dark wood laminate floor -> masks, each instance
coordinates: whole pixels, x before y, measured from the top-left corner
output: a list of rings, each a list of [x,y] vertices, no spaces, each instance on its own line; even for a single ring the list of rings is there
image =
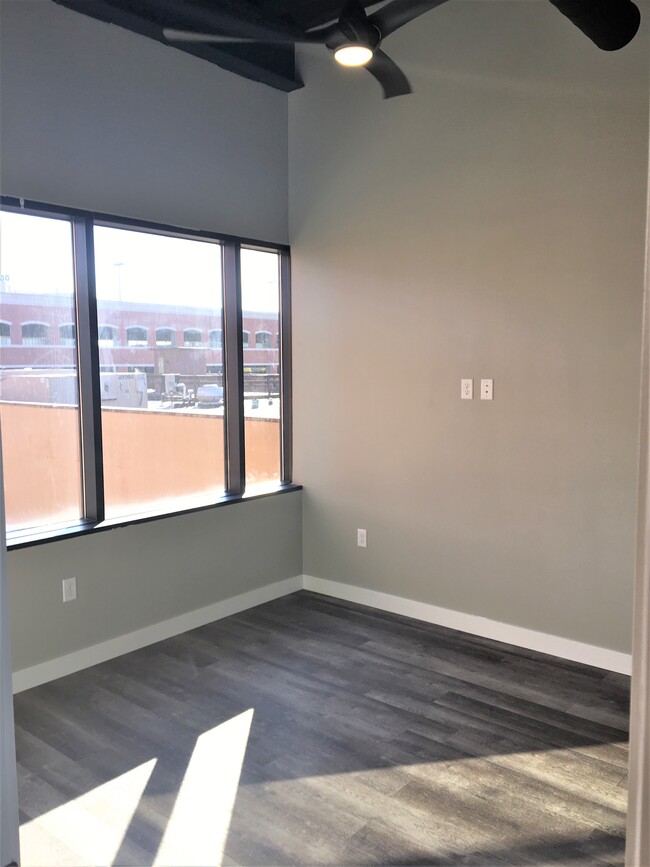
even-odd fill
[[[303,591],[15,696],[23,859],[27,865],[171,864],[306,865],[623,865],[627,760],[628,678]]]

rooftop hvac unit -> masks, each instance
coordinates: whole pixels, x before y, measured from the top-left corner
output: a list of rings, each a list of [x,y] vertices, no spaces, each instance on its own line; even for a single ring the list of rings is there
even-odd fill
[[[136,408],[147,408],[148,404],[146,374],[139,372],[131,373],[105,373],[100,375],[101,383],[102,403],[115,407]]]
[[[110,373],[100,373],[101,397],[102,402],[117,404],[118,392],[116,374]]]

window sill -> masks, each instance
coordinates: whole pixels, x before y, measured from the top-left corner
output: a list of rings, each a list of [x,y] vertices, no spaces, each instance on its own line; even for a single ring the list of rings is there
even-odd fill
[[[212,503],[171,511],[153,511],[107,520],[100,523],[81,521],[75,524],[50,528],[45,528],[11,531],[7,532],[7,550],[11,551],[71,538],[87,535],[133,525],[166,519],[250,501],[298,491],[302,489],[301,485],[287,483],[271,487],[265,487],[240,495],[227,495]]]

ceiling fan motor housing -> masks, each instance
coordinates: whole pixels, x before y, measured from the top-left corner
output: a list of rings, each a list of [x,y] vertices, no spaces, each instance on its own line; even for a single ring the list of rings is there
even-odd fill
[[[337,32],[333,33],[326,43],[327,47],[335,51],[345,46],[354,45],[359,45],[367,48],[374,53],[381,43],[381,35],[379,29],[374,25],[369,22],[359,23],[361,22],[339,22]]]

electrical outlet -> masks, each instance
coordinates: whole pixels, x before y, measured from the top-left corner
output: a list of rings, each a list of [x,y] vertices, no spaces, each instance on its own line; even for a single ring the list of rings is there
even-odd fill
[[[367,533],[365,529],[357,529],[357,543],[358,547],[365,548],[367,547]]]
[[[473,400],[473,379],[469,379],[461,379],[461,399],[466,400]]]
[[[481,379],[481,400],[493,400],[493,379]]]
[[[63,603],[76,600],[77,596],[77,592],[76,577],[71,577],[62,581],[63,599]]]

